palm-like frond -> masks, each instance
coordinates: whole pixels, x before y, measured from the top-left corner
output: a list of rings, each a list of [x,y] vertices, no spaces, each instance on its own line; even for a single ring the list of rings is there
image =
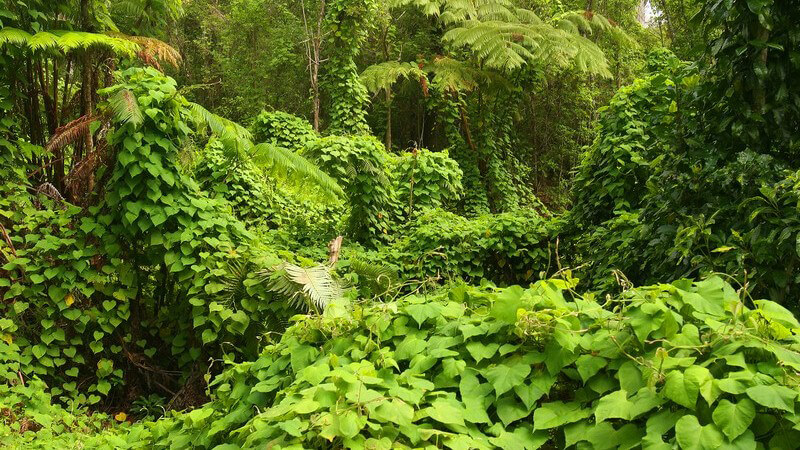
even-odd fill
[[[221,282],[224,286],[223,291],[231,300],[238,297],[245,297],[247,294],[245,283],[249,277],[253,269],[253,264],[248,260],[240,259],[236,259],[228,262],[226,274],[221,278]]]
[[[595,44],[578,34],[571,33],[544,23],[535,23],[531,24],[519,22],[469,20],[445,33],[444,40],[458,47],[467,47],[488,67],[507,72],[517,69],[533,61],[541,61],[560,66],[576,63],[580,70],[603,76],[610,76],[606,59],[600,49]]]
[[[434,76],[434,83],[442,89],[446,91],[455,92],[472,91],[478,86],[480,82],[486,81],[489,77],[488,73],[463,62],[447,57],[442,57],[434,60],[431,64],[426,67]]]
[[[322,265],[304,268],[293,264],[284,263],[271,270],[266,270],[261,272],[271,291],[286,296],[289,302],[295,307],[321,313],[330,302],[342,296],[341,286],[333,277],[328,267]]]
[[[443,40],[458,48],[467,48],[479,59],[484,67],[504,72],[512,71],[532,62],[542,62],[559,66],[573,66],[582,71],[602,76],[610,76],[606,59],[601,50],[584,36],[597,32],[609,33],[616,39],[625,39],[625,33],[601,15],[582,12],[572,12],[561,14],[549,22],[544,22],[532,11],[517,7],[512,0],[394,0],[399,4],[416,6],[424,12],[437,16],[447,29]]]
[[[602,15],[591,11],[576,10],[563,13],[553,18],[552,22],[554,26],[570,33],[586,36],[601,33],[608,35],[615,41],[621,44],[637,47],[638,43],[632,38],[621,28],[615,24],[609,19]]]
[[[315,165],[300,155],[290,150],[267,143],[254,145],[252,141],[252,133],[237,123],[214,114],[197,103],[189,103],[188,111],[191,118],[199,126],[206,126],[222,142],[226,156],[230,159],[252,163],[262,169],[267,170],[277,175],[287,175],[289,179],[301,182],[310,183],[319,187],[322,193],[332,199],[343,197],[344,193],[335,180],[323,172]]]
[[[369,91],[375,93],[388,88],[401,79],[409,79],[413,78],[418,79],[425,76],[425,73],[420,69],[418,65],[412,62],[385,62],[367,67],[361,74],[361,81]]]
[[[22,30],[10,27],[0,28],[0,46],[7,45],[13,45],[24,48],[34,52],[41,51],[57,51],[65,54],[73,51],[96,47],[104,47],[121,56],[132,57],[137,56],[145,62],[156,60],[178,67],[182,59],[179,52],[174,48],[160,40],[147,37],[126,35],[118,32],[92,33],[77,31],[43,31],[32,34]]]
[[[196,103],[189,102],[188,107],[188,112],[192,121],[198,126],[205,126],[227,146],[225,147],[233,146],[239,151],[248,151],[252,146],[252,135],[247,129],[235,122],[212,113],[202,106]]]
[[[322,192],[333,199],[345,197],[345,193],[336,181],[304,157],[288,149],[271,144],[265,143],[254,146],[250,153],[251,161],[259,167],[275,172],[282,173],[289,175],[293,174],[301,181],[309,181],[320,188]]]
[[[143,123],[143,115],[137,100],[132,92],[127,89],[120,89],[113,93],[109,99],[109,105],[115,117],[116,121],[123,124],[130,123],[137,127]]]

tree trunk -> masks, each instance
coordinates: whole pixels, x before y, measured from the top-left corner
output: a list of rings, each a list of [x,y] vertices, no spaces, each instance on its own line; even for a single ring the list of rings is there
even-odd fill
[[[91,54],[89,49],[84,49],[82,53],[82,69],[81,92],[81,116],[88,116],[91,112],[93,76],[92,75]],[[81,0],[81,22],[83,31],[90,32],[92,27],[89,18],[89,0]],[[93,145],[91,133],[87,133],[83,143],[83,151],[87,154],[91,152]],[[77,161],[82,158],[81,146],[75,146],[74,160]]]
[[[321,96],[319,84],[319,71],[321,64],[322,30],[325,13],[325,0],[321,0],[318,6],[317,17],[315,28],[312,30],[308,22],[305,1],[301,0],[301,10],[306,38],[305,42],[312,99],[312,117],[314,130],[318,132],[320,128],[321,104]]]

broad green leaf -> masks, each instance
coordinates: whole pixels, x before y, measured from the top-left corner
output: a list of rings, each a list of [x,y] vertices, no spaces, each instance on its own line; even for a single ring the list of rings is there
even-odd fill
[[[531,370],[531,366],[520,360],[508,360],[507,362],[490,368],[482,373],[494,388],[498,397],[524,382]]]
[[[464,426],[464,408],[461,403],[453,399],[437,399],[432,402],[430,407],[426,409],[427,414],[432,418],[437,421],[445,424],[458,425]]]
[[[515,396],[512,394],[503,397],[494,403],[497,411],[498,416],[506,427],[513,422],[528,416],[529,411],[522,402],[517,401]]]
[[[714,379],[709,370],[704,367],[696,365],[693,365],[685,370],[684,374],[685,380],[698,387],[699,394],[706,400],[709,405],[712,405],[719,393],[719,389],[715,386]]]
[[[696,404],[700,388],[695,379],[686,377],[682,371],[674,370],[667,375],[664,390],[665,395],[674,402],[687,408],[694,409]]]
[[[528,409],[533,409],[533,408],[538,400],[549,392],[556,381],[556,377],[550,375],[549,373],[536,371],[528,380],[531,384],[520,384],[514,387],[514,391],[523,402]]]
[[[393,422],[399,425],[410,425],[413,419],[414,413],[414,408],[399,399],[393,399],[390,401],[384,402],[375,408],[370,417],[385,422]]]
[[[604,367],[606,366],[607,362],[605,358],[591,355],[582,355],[577,359],[575,363],[582,380],[586,382]]]
[[[527,426],[520,426],[510,432],[503,430],[498,437],[490,439],[490,443],[502,449],[513,450],[536,450],[546,443],[550,438],[549,434],[545,431],[533,431]]]
[[[780,409],[792,413],[795,409],[795,403],[798,393],[794,390],[783,386],[775,385],[761,385],[751,387],[746,390],[746,394],[754,401],[759,404],[768,408]]]
[[[338,435],[347,438],[351,438],[357,435],[364,425],[366,421],[354,411],[349,410],[342,413],[334,415],[334,423],[338,429]]]
[[[747,398],[744,398],[737,403],[733,403],[726,399],[721,400],[713,413],[713,419],[715,423],[730,440],[734,440],[748,429],[756,414],[755,404]]]
[[[696,416],[688,414],[679,419],[675,424],[676,438],[682,449],[687,450],[707,450],[718,449],[724,444],[725,440],[721,432],[712,424],[701,426]]]
[[[641,371],[633,361],[627,361],[622,364],[618,370],[617,374],[621,388],[629,392],[636,392],[644,386]]]
[[[478,341],[474,341],[466,344],[467,350],[476,362],[479,362],[484,359],[489,359],[493,357],[496,353],[499,348],[499,344],[495,343],[484,344]]]
[[[591,409],[582,409],[580,404],[576,402],[565,403],[558,401],[540,405],[534,412],[534,430],[540,430],[554,428],[569,423],[575,422],[590,416],[594,413]]]
[[[217,334],[214,330],[210,329],[205,329],[202,333],[201,337],[202,339],[203,344],[208,344],[213,341],[217,338]]]
[[[594,414],[597,422],[601,422],[610,418],[615,418],[627,420],[631,419],[631,412],[633,405],[627,398],[627,392],[623,390],[619,390],[603,397],[597,403]]]
[[[517,311],[523,307],[522,297],[525,292],[520,286],[511,286],[498,294],[492,306],[491,312],[491,316],[501,321],[508,323],[515,323],[517,319]]]
[[[414,304],[406,306],[405,310],[414,320],[420,327],[426,321],[440,316],[442,306],[437,303],[426,303],[422,304]]]

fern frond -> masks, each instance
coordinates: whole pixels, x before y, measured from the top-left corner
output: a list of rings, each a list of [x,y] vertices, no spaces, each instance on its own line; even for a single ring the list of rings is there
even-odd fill
[[[370,92],[375,93],[388,88],[401,79],[410,79],[414,78],[419,79],[426,74],[420,69],[418,65],[412,62],[385,62],[367,67],[361,74],[361,80],[364,85]]]
[[[212,113],[202,106],[196,103],[189,102],[188,109],[192,121],[199,126],[204,126],[211,130],[211,132],[227,145],[232,145],[243,151],[249,150],[252,146],[252,135],[248,130],[235,122]]]
[[[66,53],[80,49],[85,49],[95,46],[105,47],[120,55],[133,56],[140,46],[133,42],[103,34],[74,31],[42,31],[32,35],[22,30],[7,27],[0,30],[0,46],[8,44],[26,48],[32,51],[40,51],[51,50]]]
[[[445,32],[444,40],[456,46],[469,48],[487,67],[506,72],[517,69],[533,61],[543,61],[560,66],[567,66],[575,62],[579,69],[606,77],[610,74],[605,57],[596,45],[582,36],[546,24],[536,23],[532,24],[469,20],[462,25]]]
[[[320,188],[321,192],[332,199],[345,198],[345,193],[336,181],[304,157],[290,150],[270,144],[266,143],[254,146],[250,155],[252,162],[260,168],[279,173],[294,174],[288,178],[296,178],[302,181],[311,183]]]
[[[253,269],[252,263],[248,260],[230,260],[227,265],[227,273],[222,277],[221,282],[224,286],[223,291],[230,299],[247,296],[245,283]]]
[[[39,32],[34,35],[30,36],[30,38],[27,42],[27,46],[34,51],[42,50],[51,49],[59,47],[59,40],[57,36],[51,33],[47,32]]]
[[[188,111],[191,119],[197,126],[206,127],[217,137],[222,144],[226,157],[236,160],[250,161],[262,169],[270,171],[274,174],[286,174],[288,179],[311,183],[319,187],[321,192],[329,198],[334,199],[343,197],[344,193],[335,180],[326,174],[309,161],[300,155],[287,149],[266,143],[254,145],[252,141],[252,133],[237,123],[214,114],[198,104],[189,102]]]
[[[102,34],[74,31],[68,31],[64,32],[58,31],[51,32],[56,35],[59,48],[65,53],[80,49],[86,49],[95,46],[108,48],[117,54],[127,56],[132,58],[140,47],[136,44],[126,40]]]
[[[130,123],[137,127],[143,123],[143,115],[137,100],[132,92],[127,89],[122,89],[113,93],[109,99],[109,105],[115,117],[115,120],[123,124]]]
[[[86,115],[74,120],[57,129],[45,147],[47,151],[51,151],[59,150],[67,146],[82,141],[90,132],[90,125],[96,118],[90,115]]]
[[[384,295],[395,289],[399,286],[399,278],[397,272],[390,267],[372,262],[368,262],[357,258],[354,258],[349,261],[351,270],[358,275],[359,281],[367,284],[372,292],[378,296]]]
[[[418,9],[428,16],[439,16],[441,13],[441,0],[389,0],[389,7],[393,7],[393,8],[405,6],[412,6]]]
[[[578,10],[576,11],[567,11],[553,18],[552,22],[554,26],[567,32],[584,36],[599,33],[603,33],[608,35],[615,41],[620,44],[638,48],[638,43],[620,27],[604,16],[592,11],[586,11]]]
[[[25,31],[10,27],[5,27],[0,30],[0,44],[11,44],[19,46],[27,46],[29,41],[31,40],[33,36]]]
[[[141,55],[148,57],[154,57],[159,61],[170,65],[175,68],[178,68],[182,62],[182,57],[176,49],[163,41],[153,38],[141,36],[132,36],[117,32],[107,32],[106,35],[129,41],[136,44],[140,47],[140,58],[144,59]]]
[[[333,278],[329,269],[325,266],[317,266],[305,268],[289,263],[284,263],[271,270],[263,271],[262,274],[265,278],[269,289],[274,292],[287,297],[288,301],[296,307],[304,306],[306,310],[321,313],[330,302],[341,297],[342,293],[341,285]]]
[[[445,91],[454,92],[470,91],[476,88],[480,81],[486,80],[486,73],[467,64],[461,61],[446,57],[435,59],[428,67],[434,75],[434,83]]]

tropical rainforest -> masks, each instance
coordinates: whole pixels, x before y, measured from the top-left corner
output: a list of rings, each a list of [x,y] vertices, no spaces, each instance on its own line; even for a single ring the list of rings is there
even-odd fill
[[[0,449],[633,449],[795,449],[800,441],[800,113],[800,7],[792,0],[4,0],[0,5]]]

